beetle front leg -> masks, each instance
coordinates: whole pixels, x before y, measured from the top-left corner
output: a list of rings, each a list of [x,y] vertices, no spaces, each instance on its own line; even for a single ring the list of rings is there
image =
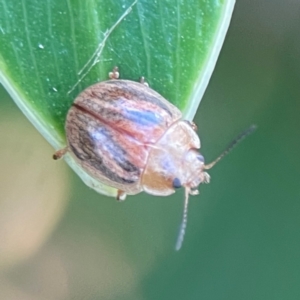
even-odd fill
[[[201,182],[206,183],[210,183],[210,175],[206,172],[202,172],[200,177],[201,181]]]
[[[56,160],[60,159],[61,158],[67,153],[68,149],[67,147],[64,148],[57,151],[53,154],[53,159]]]
[[[117,201],[121,201],[120,202],[125,200],[127,195],[124,191],[120,190],[118,190],[117,193],[117,198],[116,196]]]

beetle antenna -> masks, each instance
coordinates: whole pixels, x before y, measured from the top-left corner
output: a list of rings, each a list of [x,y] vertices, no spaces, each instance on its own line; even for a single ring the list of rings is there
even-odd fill
[[[219,157],[218,157],[212,162],[204,166],[203,168],[206,170],[211,168],[225,156],[240,142],[247,136],[254,132],[257,127],[256,125],[252,125],[244,131],[235,138],[227,147]]]
[[[189,195],[190,189],[186,187],[185,190],[184,208],[183,212],[182,223],[181,223],[179,232],[175,248],[177,252],[178,251],[181,249],[181,248],[184,238],[187,225],[188,207]]]

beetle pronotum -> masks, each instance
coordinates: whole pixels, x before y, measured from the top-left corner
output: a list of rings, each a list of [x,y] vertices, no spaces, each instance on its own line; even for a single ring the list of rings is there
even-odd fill
[[[181,187],[185,187],[185,200],[182,224],[176,245],[178,251],[181,247],[187,222],[187,215],[189,195],[197,195],[199,183],[209,183],[210,177],[206,171],[222,158],[234,145],[253,130],[253,125],[231,144],[215,161],[206,165],[203,156],[197,151],[200,147],[200,140],[195,131],[197,126],[192,122],[182,120],[182,113],[172,104],[155,91],[148,87],[143,78],[140,83],[127,80],[119,80],[118,68],[114,68],[110,75],[110,80],[94,84],[81,92],[72,105],[68,112],[65,126],[67,141],[67,147],[56,152],[52,158],[60,159],[66,152],[70,152],[85,171],[96,179],[119,190],[117,200],[124,200],[127,194],[134,195],[143,191],[153,195],[162,196],[168,196]]]

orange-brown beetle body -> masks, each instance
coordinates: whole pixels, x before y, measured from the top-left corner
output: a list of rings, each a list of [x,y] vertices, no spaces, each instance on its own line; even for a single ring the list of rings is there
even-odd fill
[[[200,148],[200,142],[198,137],[189,122],[181,121],[181,112],[173,105],[156,92],[144,84],[126,80],[110,80],[92,85],[81,93],[76,99],[68,113],[65,127],[69,149],[81,165],[90,175],[104,183],[128,194],[136,194],[143,191],[151,194],[165,196],[175,192],[174,182],[175,177],[179,185],[193,189],[206,177],[202,175],[203,158],[195,149]]]

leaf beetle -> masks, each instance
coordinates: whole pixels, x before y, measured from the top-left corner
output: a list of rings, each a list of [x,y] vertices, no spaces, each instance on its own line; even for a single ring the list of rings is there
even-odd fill
[[[67,152],[71,153],[75,159],[88,174],[105,184],[118,190],[117,200],[125,200],[126,194],[133,195],[143,192],[158,196],[167,196],[173,194],[175,190],[181,187],[185,188],[185,200],[183,218],[175,250],[180,250],[183,241],[187,220],[187,212],[189,195],[197,195],[199,183],[209,183],[210,177],[206,171],[222,158],[239,141],[254,130],[254,126],[252,126],[231,143],[229,147],[213,162],[206,165],[203,156],[199,153],[200,145],[200,140],[196,132],[196,125],[192,122],[183,120],[180,110],[147,85],[142,77],[140,82],[119,79],[118,67],[116,67],[109,74],[110,80],[97,83],[87,88],[78,95],[68,112],[65,125],[67,143],[67,147],[58,151],[53,155],[53,159],[59,159]]]

